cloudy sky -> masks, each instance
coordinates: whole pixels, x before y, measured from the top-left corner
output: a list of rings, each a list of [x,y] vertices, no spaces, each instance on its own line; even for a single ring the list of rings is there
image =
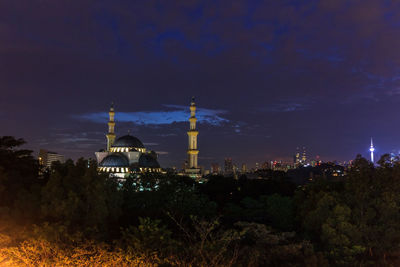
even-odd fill
[[[111,102],[115,103],[118,136],[130,133],[138,137],[148,148],[159,152],[162,166],[179,166],[186,157],[189,105],[191,97],[195,96],[199,111],[199,163],[208,167],[211,162],[222,162],[224,157],[232,157],[235,162],[253,164],[264,160],[279,159],[290,160],[298,146],[306,146],[310,157],[318,155],[324,160],[350,160],[358,153],[367,155],[370,138],[374,138],[378,153],[400,151],[400,2],[379,0],[269,1],[115,1],[103,1],[1,0],[0,5],[0,135],[12,135],[26,139],[30,148],[36,151],[40,148],[53,150],[73,158],[94,156],[93,152],[105,147],[107,112]]]

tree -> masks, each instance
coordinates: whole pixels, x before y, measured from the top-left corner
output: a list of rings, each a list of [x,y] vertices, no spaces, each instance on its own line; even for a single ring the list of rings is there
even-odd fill
[[[107,175],[98,173],[97,166],[91,164],[89,168],[86,160],[80,159],[75,164],[71,161],[55,166],[48,182],[42,191],[42,203],[41,207],[43,218],[51,224],[53,224],[61,229],[67,229],[68,233],[82,232],[86,235],[90,236],[97,235],[103,236],[107,234],[107,222],[114,221],[120,216],[121,194],[117,189],[118,184],[108,179]]]
[[[352,211],[352,219],[354,223],[361,232],[361,239],[362,243],[367,249],[369,256],[376,256],[385,258],[388,253],[398,250],[400,242],[400,226],[398,222],[400,221],[400,162],[390,160],[389,155],[385,155],[377,162],[381,165],[375,167],[365,159],[360,156],[357,157],[351,170],[348,175],[348,179],[346,183],[346,200]]]
[[[24,149],[19,149],[26,142],[22,139],[16,139],[11,136],[0,137],[0,203],[3,211],[7,210],[21,222],[27,222],[35,219],[39,209],[38,202],[40,189],[38,189],[45,181],[38,179],[38,163],[32,156],[32,151]]]
[[[172,233],[165,225],[161,225],[161,220],[152,220],[149,218],[139,218],[139,226],[130,226],[122,231],[121,241],[123,246],[127,251],[128,255],[133,258],[143,258],[146,265],[162,264],[166,264],[165,259],[168,259],[170,255],[176,253],[177,251],[178,242],[171,238]]]
[[[295,203],[298,203],[297,210],[297,217],[304,235],[311,239],[326,255],[335,264],[345,265],[373,260],[377,262],[386,263],[387,256],[398,252],[400,248],[400,227],[398,223],[400,219],[400,162],[392,161],[386,154],[379,161],[380,166],[376,167],[367,160],[358,155],[344,182],[334,183],[326,181],[320,181],[307,185],[296,193]]]
[[[209,200],[207,196],[199,193],[193,180],[185,176],[150,174],[144,174],[144,175],[128,177],[122,186],[123,198],[123,208],[122,225],[126,227],[131,224],[138,224],[138,217],[148,217],[154,219],[164,219],[164,221],[169,221],[168,212],[176,218],[187,220],[192,216],[197,216],[203,218],[209,218],[215,216],[216,212],[216,204]],[[170,226],[175,225],[171,223]]]
[[[266,204],[266,209],[268,221],[273,228],[285,231],[289,231],[293,230],[294,218],[294,208],[292,203],[292,199],[288,197],[283,197],[277,194],[274,194],[270,196],[264,196],[259,199]]]
[[[359,228],[351,222],[351,209],[344,204],[338,204],[333,209],[326,221],[322,224],[321,231],[321,239],[327,252],[326,254],[328,258],[332,259],[337,265],[350,265],[356,262],[357,257],[363,254],[366,249],[361,242],[361,233]]]

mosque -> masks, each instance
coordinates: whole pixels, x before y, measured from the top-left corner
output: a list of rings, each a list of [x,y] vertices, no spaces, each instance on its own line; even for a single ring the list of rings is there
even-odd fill
[[[110,176],[123,178],[127,175],[134,173],[157,172],[161,172],[160,166],[157,160],[158,156],[154,151],[147,151],[143,143],[138,138],[128,134],[120,137],[116,139],[114,128],[115,128],[115,122],[114,118],[115,114],[113,105],[112,105],[109,112],[108,133],[106,134],[107,142],[107,149],[95,153],[98,164],[98,168],[100,172],[110,173]]]
[[[145,172],[158,173],[162,171],[157,160],[158,156],[154,151],[147,151],[142,142],[137,138],[128,134],[120,137],[116,139],[115,130],[115,122],[114,118],[115,114],[113,104],[109,110],[108,133],[106,134],[107,142],[107,149],[95,153],[98,165],[98,170],[101,172],[109,173],[110,176],[122,178],[130,174],[147,173]],[[188,158],[188,166],[186,170],[184,170],[184,174],[194,178],[201,178],[200,168],[198,166],[198,155],[199,151],[197,145],[197,140],[198,132],[196,128],[197,119],[195,115],[196,109],[194,98],[193,97],[190,106],[190,113],[191,115],[189,119],[190,124],[190,128],[188,132],[188,148],[187,152]]]

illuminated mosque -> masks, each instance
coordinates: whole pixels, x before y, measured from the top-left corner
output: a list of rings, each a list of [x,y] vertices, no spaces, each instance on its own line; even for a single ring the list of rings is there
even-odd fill
[[[158,173],[162,171],[157,160],[158,156],[154,151],[147,151],[142,142],[137,138],[128,134],[120,137],[116,139],[115,131],[115,113],[113,105],[112,105],[109,111],[108,132],[106,135],[107,141],[107,149],[95,153],[98,165],[98,171],[108,173],[114,177],[125,178],[126,175],[133,174],[145,173],[149,172],[154,173]],[[196,128],[197,119],[195,115],[196,109],[194,98],[193,97],[190,106],[190,116],[189,120],[190,124],[190,128],[188,132],[188,148],[187,152],[188,158],[188,165],[183,174],[195,178],[201,178],[201,173],[200,169],[198,166],[198,154],[199,152],[197,142],[198,131]]]
[[[98,164],[98,168],[100,172],[110,173],[111,176],[123,178],[127,175],[132,173],[161,172],[160,166],[157,160],[158,156],[154,151],[147,151],[142,142],[137,138],[129,134],[120,137],[116,139],[114,128],[115,128],[115,122],[114,118],[115,114],[113,105],[112,105],[109,112],[108,131],[106,135],[107,141],[107,149],[95,153]]]

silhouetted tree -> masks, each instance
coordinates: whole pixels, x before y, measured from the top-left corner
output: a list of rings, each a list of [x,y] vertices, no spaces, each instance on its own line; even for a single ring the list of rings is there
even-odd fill
[[[22,222],[35,220],[38,213],[40,192],[40,186],[45,182],[38,179],[38,162],[32,157],[32,151],[19,148],[26,143],[23,139],[16,139],[11,136],[0,137],[0,207],[3,212],[3,216],[10,215]]]

